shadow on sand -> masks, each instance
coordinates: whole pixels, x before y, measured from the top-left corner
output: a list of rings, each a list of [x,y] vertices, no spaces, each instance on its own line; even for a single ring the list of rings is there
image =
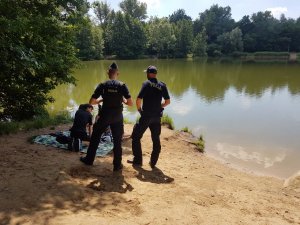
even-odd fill
[[[151,170],[146,170],[141,167],[137,166],[133,166],[133,167],[138,173],[138,175],[136,176],[140,181],[147,182],[155,183],[159,184],[163,184],[172,183],[174,180],[174,178],[168,176],[163,173],[159,168],[155,167]]]

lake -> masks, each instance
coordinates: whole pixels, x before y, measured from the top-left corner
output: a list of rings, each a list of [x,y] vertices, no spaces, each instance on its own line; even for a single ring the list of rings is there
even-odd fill
[[[174,59],[170,60],[117,60],[120,72],[119,78],[127,84],[134,100],[139,92],[142,82],[147,78],[143,71],[149,65],[156,65],[158,69],[158,79],[167,84],[171,98],[171,104],[163,111],[172,118],[176,129],[188,127],[196,137],[202,134],[206,142],[206,153],[235,167],[242,168],[247,171],[282,178],[286,178],[300,170],[300,64],[272,63],[261,63],[221,62],[212,60]],[[77,80],[77,86],[71,85],[61,85],[52,92],[52,96],[56,99],[55,103],[49,104],[48,109],[51,114],[63,110],[68,110],[74,113],[79,104],[87,103],[98,83],[107,79],[106,71],[112,61],[106,60],[101,61],[83,62],[81,69],[77,69],[74,74]],[[124,116],[131,121],[135,121],[138,114],[135,107],[124,108]]]

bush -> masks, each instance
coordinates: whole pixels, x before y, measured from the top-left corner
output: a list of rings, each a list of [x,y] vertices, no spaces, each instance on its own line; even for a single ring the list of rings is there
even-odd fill
[[[162,125],[166,125],[169,129],[174,130],[175,126],[174,128],[174,124],[172,118],[170,117],[166,114],[161,118],[161,123]]]
[[[197,147],[199,151],[203,153],[205,149],[205,142],[202,135],[200,135],[197,141],[194,143]]]
[[[190,129],[187,127],[185,127],[181,129],[181,131],[191,134],[192,133]]]
[[[72,118],[70,117],[69,113],[64,111],[54,116],[50,116],[47,114],[36,117],[34,119],[17,122],[16,121],[10,122],[0,122],[0,135],[15,133],[19,131],[25,130],[25,131],[33,129],[38,129],[53,125],[63,124],[70,123],[72,122]]]

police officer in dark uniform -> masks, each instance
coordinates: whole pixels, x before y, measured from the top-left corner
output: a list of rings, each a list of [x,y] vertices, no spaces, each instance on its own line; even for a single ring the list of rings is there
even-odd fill
[[[140,119],[135,125],[133,129],[132,136],[132,149],[134,157],[133,160],[128,160],[127,162],[137,166],[141,166],[143,162],[142,156],[141,141],[140,141],[144,133],[148,127],[150,128],[152,141],[153,143],[153,148],[150,161],[150,166],[154,168],[158,160],[161,148],[160,142],[161,126],[161,118],[164,107],[170,104],[170,98],[166,84],[157,80],[156,76],[157,74],[157,68],[154,66],[149,66],[146,71],[148,80],[144,82],[140,91],[137,98],[136,103],[137,108],[141,115]],[[164,100],[162,103],[162,98]]]
[[[114,171],[122,170],[122,149],[121,145],[122,137],[124,132],[123,117],[122,110],[123,112],[123,102],[127,105],[132,106],[132,100],[128,89],[125,83],[117,80],[118,76],[118,68],[116,63],[112,63],[108,71],[109,80],[105,82],[99,84],[95,90],[90,100],[89,104],[97,104],[102,101],[99,97],[101,96],[103,100],[102,108],[100,113],[100,117],[94,125],[94,126],[91,138],[86,157],[81,157],[79,160],[87,165],[92,165],[94,161],[96,153],[100,140],[101,136],[108,126],[110,126],[113,138],[114,147],[113,149],[114,157],[113,161]]]

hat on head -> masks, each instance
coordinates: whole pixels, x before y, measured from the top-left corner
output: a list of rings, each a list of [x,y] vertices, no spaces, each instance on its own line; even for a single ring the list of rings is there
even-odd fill
[[[150,65],[146,70],[143,71],[147,73],[152,73],[157,74],[157,68],[154,66]]]
[[[109,66],[109,70],[117,70],[118,68],[117,64],[114,62]]]

